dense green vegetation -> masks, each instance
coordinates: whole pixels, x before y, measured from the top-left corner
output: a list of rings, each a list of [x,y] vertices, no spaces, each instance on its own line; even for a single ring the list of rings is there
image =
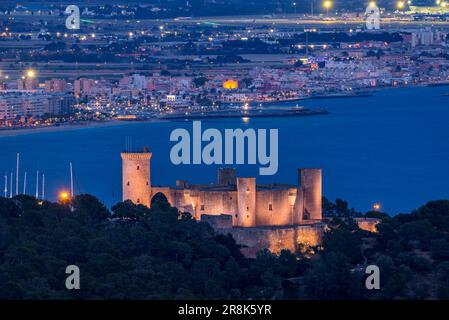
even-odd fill
[[[150,209],[127,202],[118,204],[112,208],[112,214],[95,198],[89,195],[79,195],[70,203],[39,202],[32,197],[21,196],[11,199],[0,198],[0,299],[230,299],[360,299],[449,298],[449,201],[434,201],[409,214],[403,214],[392,217],[371,213],[383,218],[377,235],[360,230],[351,218],[332,218],[321,249],[314,256],[307,252],[295,254],[285,251],[276,256],[268,252],[261,252],[256,259],[248,259],[242,256],[234,240],[229,236],[215,234],[209,225],[193,220],[189,214],[179,215],[177,211],[162,200],[157,200]],[[365,290],[365,266],[376,263],[381,271],[381,290]],[[65,267],[71,264],[79,266],[81,273],[81,289],[68,291],[65,287]],[[326,208],[345,213],[348,205],[340,200],[336,205],[326,201]]]

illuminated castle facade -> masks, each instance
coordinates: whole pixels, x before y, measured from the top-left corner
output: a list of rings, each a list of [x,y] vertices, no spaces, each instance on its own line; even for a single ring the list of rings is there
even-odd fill
[[[163,194],[170,204],[182,212],[190,212],[195,219],[209,222],[218,231],[234,234],[237,241],[243,244],[249,244],[253,251],[267,248],[275,252],[285,249],[296,250],[299,244],[316,245],[320,243],[323,230],[322,215],[322,169],[298,169],[298,185],[272,184],[256,184],[256,178],[245,178],[237,177],[235,170],[229,168],[219,169],[217,183],[204,185],[191,184],[183,180],[178,180],[175,187],[156,187],[151,185],[151,171],[150,162],[152,155],[146,148],[142,152],[134,153],[121,153],[123,173],[123,201],[127,200],[150,207],[152,198],[158,194]]]

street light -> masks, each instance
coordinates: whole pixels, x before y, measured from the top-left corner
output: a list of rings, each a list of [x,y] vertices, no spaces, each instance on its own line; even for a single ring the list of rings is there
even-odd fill
[[[327,15],[329,15],[329,11],[333,4],[333,2],[329,0],[327,0],[323,2],[323,5],[327,12]]]
[[[59,194],[59,199],[61,203],[63,203],[67,202],[70,198],[70,194],[66,191],[61,191]]]
[[[26,71],[26,76],[29,78],[35,78],[36,74],[36,72],[34,70],[30,69]]]
[[[405,2],[403,1],[398,1],[397,4],[397,9],[399,10],[403,10],[405,7]]]

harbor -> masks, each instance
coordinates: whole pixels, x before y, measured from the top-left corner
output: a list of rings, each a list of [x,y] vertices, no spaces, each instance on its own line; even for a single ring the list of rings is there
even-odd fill
[[[329,114],[328,110],[320,109],[311,109],[300,107],[294,107],[275,106],[271,107],[267,107],[251,109],[249,108],[245,109],[229,108],[220,110],[204,112],[205,111],[198,111],[181,113],[163,114],[157,117],[160,119],[165,120],[177,120],[181,119],[190,120],[206,119],[229,118],[241,118],[245,119],[254,118],[265,118],[288,117],[297,117]]]

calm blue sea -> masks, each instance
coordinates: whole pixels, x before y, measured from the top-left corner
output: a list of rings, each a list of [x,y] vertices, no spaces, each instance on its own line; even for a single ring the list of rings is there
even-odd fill
[[[300,102],[301,106],[325,108],[331,113],[325,116],[251,119],[248,124],[239,119],[203,121],[203,128],[214,127],[219,128],[279,128],[279,170],[276,176],[258,176],[258,166],[236,166],[240,176],[256,176],[259,182],[274,182],[297,183],[297,167],[322,167],[324,195],[331,199],[342,198],[348,201],[353,208],[366,211],[376,202],[380,202],[387,213],[407,212],[434,199],[449,199],[449,98],[441,95],[449,92],[449,87],[396,89],[376,92],[373,97],[342,99],[310,100]],[[28,172],[28,193],[34,194],[36,169],[45,172],[47,198],[55,200],[58,190],[69,187],[69,162],[73,161],[75,174],[75,192],[92,193],[109,206],[121,200],[121,161],[119,153],[124,149],[126,137],[130,137],[135,148],[145,145],[150,147],[153,153],[152,166],[152,185],[174,185],[176,178],[205,183],[215,181],[217,166],[175,166],[170,163],[169,152],[172,144],[169,140],[170,131],[179,127],[191,128],[191,122],[172,122],[168,123],[142,123],[111,127],[94,128],[63,132],[37,133],[12,137],[0,137],[0,173],[5,174],[15,170],[15,157],[17,152],[21,152],[21,182],[24,170]],[[3,178],[0,185],[3,190]]]

